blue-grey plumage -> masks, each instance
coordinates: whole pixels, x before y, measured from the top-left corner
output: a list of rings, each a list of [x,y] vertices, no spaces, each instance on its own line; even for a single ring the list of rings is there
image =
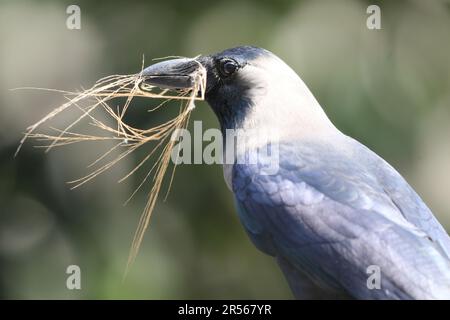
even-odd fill
[[[280,168],[277,175],[261,175],[259,165],[236,164],[233,170],[233,188],[238,205],[240,218],[250,237],[258,248],[271,255],[282,258],[308,276],[324,290],[327,297],[348,294],[357,298],[450,298],[450,260],[446,253],[450,247],[448,236],[419,198],[399,175],[381,159],[355,141],[348,138],[359,154],[341,154],[332,144],[319,146],[294,141],[280,144]],[[372,265],[379,266],[381,271],[381,290],[367,288],[367,268]],[[396,200],[401,195],[406,206],[402,207]],[[414,218],[409,220],[402,212],[406,210]],[[355,158],[360,159],[366,158],[368,162],[354,162]],[[388,190],[398,190],[404,188],[403,192],[396,194]],[[295,286],[299,280],[295,278],[291,286]]]
[[[416,299],[450,299],[450,238],[425,204],[398,172],[368,148],[342,133],[333,125],[309,90],[297,74],[280,59],[267,50],[247,46],[227,50],[214,55],[201,57],[197,59],[208,71],[206,99],[218,117],[225,138],[228,129],[238,129],[250,135],[250,141],[236,153],[231,165],[224,165],[225,178],[235,197],[240,219],[250,238],[257,248],[276,258],[296,297],[303,298]],[[266,168],[271,156],[267,151],[267,145],[277,145],[277,170],[268,174]],[[368,286],[368,269],[371,265],[379,268],[381,285],[375,288]],[[152,66],[143,73],[152,75]],[[174,64],[186,63],[174,60]],[[249,158],[258,160],[250,163]]]

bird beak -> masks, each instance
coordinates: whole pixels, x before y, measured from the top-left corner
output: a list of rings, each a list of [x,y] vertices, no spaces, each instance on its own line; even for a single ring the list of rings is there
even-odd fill
[[[194,87],[195,83],[195,76],[200,67],[199,62],[193,59],[183,58],[176,59],[160,62],[150,66],[143,70],[141,74],[146,84],[164,89],[189,89]]]

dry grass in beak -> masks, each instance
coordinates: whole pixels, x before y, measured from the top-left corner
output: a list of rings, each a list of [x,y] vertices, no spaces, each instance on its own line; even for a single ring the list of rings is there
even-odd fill
[[[84,177],[70,182],[73,188],[80,186],[106,171],[124,158],[149,142],[156,142],[156,146],[150,151],[138,165],[119,181],[123,181],[134,173],[159,150],[159,156],[143,180],[127,201],[128,201],[150,177],[153,184],[146,204],[133,239],[126,268],[125,276],[136,257],[144,234],[149,224],[151,214],[156,203],[176,139],[171,139],[172,134],[178,129],[186,128],[188,124],[190,113],[195,107],[194,102],[198,100],[204,100],[206,81],[206,70],[199,62],[199,71],[192,75],[195,79],[193,87],[175,93],[169,90],[161,90],[144,83],[142,73],[130,75],[111,75],[97,81],[93,87],[78,93],[47,89],[40,89],[64,93],[68,101],[28,128],[15,154],[17,154],[25,141],[30,138],[46,142],[46,152],[52,148],[85,141],[96,141],[101,142],[112,141],[116,144],[92,163],[89,167],[98,167]],[[169,100],[180,100],[180,107],[178,115],[166,122],[147,129],[136,128],[123,121],[125,115],[134,97],[156,98],[163,100],[153,111],[161,107]],[[69,125],[63,129],[52,128],[56,134],[37,133],[37,129],[70,108],[75,108],[81,110],[81,115]],[[75,131],[75,127],[84,120],[88,120],[90,125],[98,129],[99,134],[94,135]],[[93,116],[95,109],[100,109],[115,121],[115,126],[109,125]],[[113,99],[127,97],[122,109],[115,111],[107,104]],[[107,157],[120,147],[125,150],[111,160],[106,162]],[[174,164],[174,170],[170,178],[169,190],[175,169]]]

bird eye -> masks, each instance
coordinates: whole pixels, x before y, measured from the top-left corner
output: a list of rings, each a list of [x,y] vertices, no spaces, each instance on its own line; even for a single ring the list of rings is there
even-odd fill
[[[220,67],[219,69],[222,75],[227,77],[236,72],[239,67],[239,66],[236,61],[235,61],[231,59],[224,59],[220,61]]]

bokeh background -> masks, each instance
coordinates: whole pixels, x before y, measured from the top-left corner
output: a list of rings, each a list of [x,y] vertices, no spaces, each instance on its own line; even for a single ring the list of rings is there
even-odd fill
[[[140,155],[126,159],[113,170],[81,188],[71,191],[66,182],[89,172],[86,166],[98,156],[98,146],[89,144],[56,149],[47,154],[27,143],[15,160],[13,155],[24,130],[65,100],[60,94],[26,90],[12,92],[8,89],[27,86],[72,90],[91,86],[98,78],[111,74],[126,74],[139,72],[143,53],[147,59],[171,55],[194,56],[244,44],[258,45],[275,52],[298,72],[336,125],[346,133],[363,142],[395,166],[415,188],[446,228],[450,227],[450,1],[316,1],[267,0],[249,1],[183,1],[179,0],[149,1],[2,1],[0,8],[0,298],[72,299],[129,298],[148,299],[171,298],[292,298],[289,290],[274,261],[256,250],[246,236],[235,213],[232,198],[223,181],[222,168],[218,165],[187,165],[179,167],[168,200],[158,202],[138,258],[124,283],[122,277],[131,240],[150,187],[146,185],[130,204],[122,205],[146,172],[140,172],[121,185],[115,182],[137,164]],[[80,265],[82,273],[82,290],[66,290],[66,267],[71,264]],[[382,30],[366,29],[366,9],[369,4],[381,5]],[[202,120],[204,129],[219,125],[206,103],[199,103],[191,119]],[[81,30],[68,30],[66,9],[72,3],[81,7]],[[162,115],[138,112],[130,121],[142,126]],[[148,100],[135,103],[136,110],[146,108]]]

